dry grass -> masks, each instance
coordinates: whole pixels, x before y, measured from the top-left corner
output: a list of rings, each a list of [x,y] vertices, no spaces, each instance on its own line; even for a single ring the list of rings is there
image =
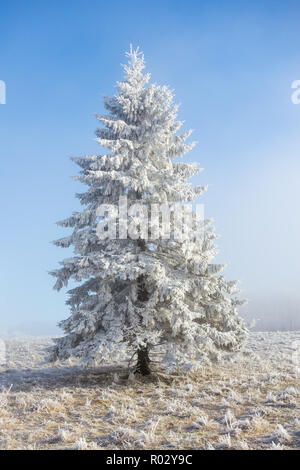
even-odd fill
[[[217,365],[206,367],[200,372],[169,377],[159,372],[149,379],[125,379],[123,370],[114,366],[85,371],[75,364],[61,364],[53,367],[42,363],[45,347],[52,342],[48,339],[6,339],[6,364],[0,368],[0,449],[220,449],[300,449],[299,382],[299,354],[300,332],[284,333],[252,333],[245,352],[236,356],[229,356]]]

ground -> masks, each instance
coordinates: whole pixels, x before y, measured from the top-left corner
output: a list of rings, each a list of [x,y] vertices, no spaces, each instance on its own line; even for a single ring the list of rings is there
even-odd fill
[[[152,378],[136,379],[131,376],[126,380],[126,367],[107,366],[87,371],[74,363],[50,365],[43,361],[46,356],[45,347],[51,344],[51,338],[3,338],[0,342],[0,449],[216,449],[300,449],[299,367],[300,332],[251,333],[244,352],[233,356],[229,355],[217,365],[207,366],[197,373],[167,377],[158,371]]]

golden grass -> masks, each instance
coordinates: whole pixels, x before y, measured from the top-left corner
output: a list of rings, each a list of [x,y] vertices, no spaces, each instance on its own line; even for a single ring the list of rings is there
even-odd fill
[[[263,342],[257,334],[253,334],[248,351],[236,357],[229,357],[217,365],[207,366],[195,373],[166,376],[158,369],[151,378],[124,379],[124,371],[101,369],[85,370],[72,366],[60,365],[53,367],[39,365],[37,359],[42,357],[43,343],[35,343],[35,353],[30,359],[34,369],[21,369],[17,359],[12,359],[10,368],[2,368],[1,377],[3,389],[0,395],[0,449],[147,449],[266,449],[274,447],[288,449],[300,449],[299,381],[295,366],[287,350],[283,351],[274,334],[268,333],[267,341]],[[13,355],[13,346],[7,353]]]

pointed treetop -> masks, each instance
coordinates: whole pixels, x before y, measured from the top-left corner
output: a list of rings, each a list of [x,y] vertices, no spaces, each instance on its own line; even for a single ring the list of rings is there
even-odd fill
[[[140,49],[138,45],[136,49],[133,49],[133,47],[131,43],[130,46],[130,51],[125,53],[126,57],[129,57],[129,59],[135,58],[133,59],[138,60],[144,60],[144,56],[143,52],[138,49]],[[140,56],[142,57],[139,57]]]
[[[138,46],[135,50],[132,45],[131,43],[129,52],[126,52],[125,55],[129,59],[127,64],[121,64],[124,69],[126,73],[125,81],[130,82],[134,76],[135,79],[141,79],[143,76],[142,72],[145,67],[145,63],[144,56],[143,52],[139,50]],[[150,75],[147,73],[147,82],[149,78],[150,80]]]

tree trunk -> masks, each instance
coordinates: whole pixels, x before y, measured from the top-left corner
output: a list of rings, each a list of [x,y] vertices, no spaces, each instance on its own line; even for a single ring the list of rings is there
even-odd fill
[[[138,356],[136,368],[135,373],[139,373],[144,376],[152,374],[151,373],[150,366],[150,362],[148,346],[144,347],[140,347],[137,351],[137,356]]]
[[[140,302],[145,302],[149,300],[149,294],[146,288],[145,280],[145,276],[144,275],[140,275],[137,279],[137,286],[138,290],[137,295],[137,300]]]
[[[139,373],[143,376],[151,375],[150,365],[149,350],[147,345],[143,347],[139,347],[137,351],[137,361],[135,373]],[[137,300],[140,302],[144,302],[148,301],[149,297],[149,293],[147,291],[145,281],[145,275],[141,274],[137,279],[137,285],[138,289],[137,296]],[[146,244],[144,239],[138,239],[137,244],[141,251],[145,251]],[[137,194],[137,199],[141,199],[141,195]]]

